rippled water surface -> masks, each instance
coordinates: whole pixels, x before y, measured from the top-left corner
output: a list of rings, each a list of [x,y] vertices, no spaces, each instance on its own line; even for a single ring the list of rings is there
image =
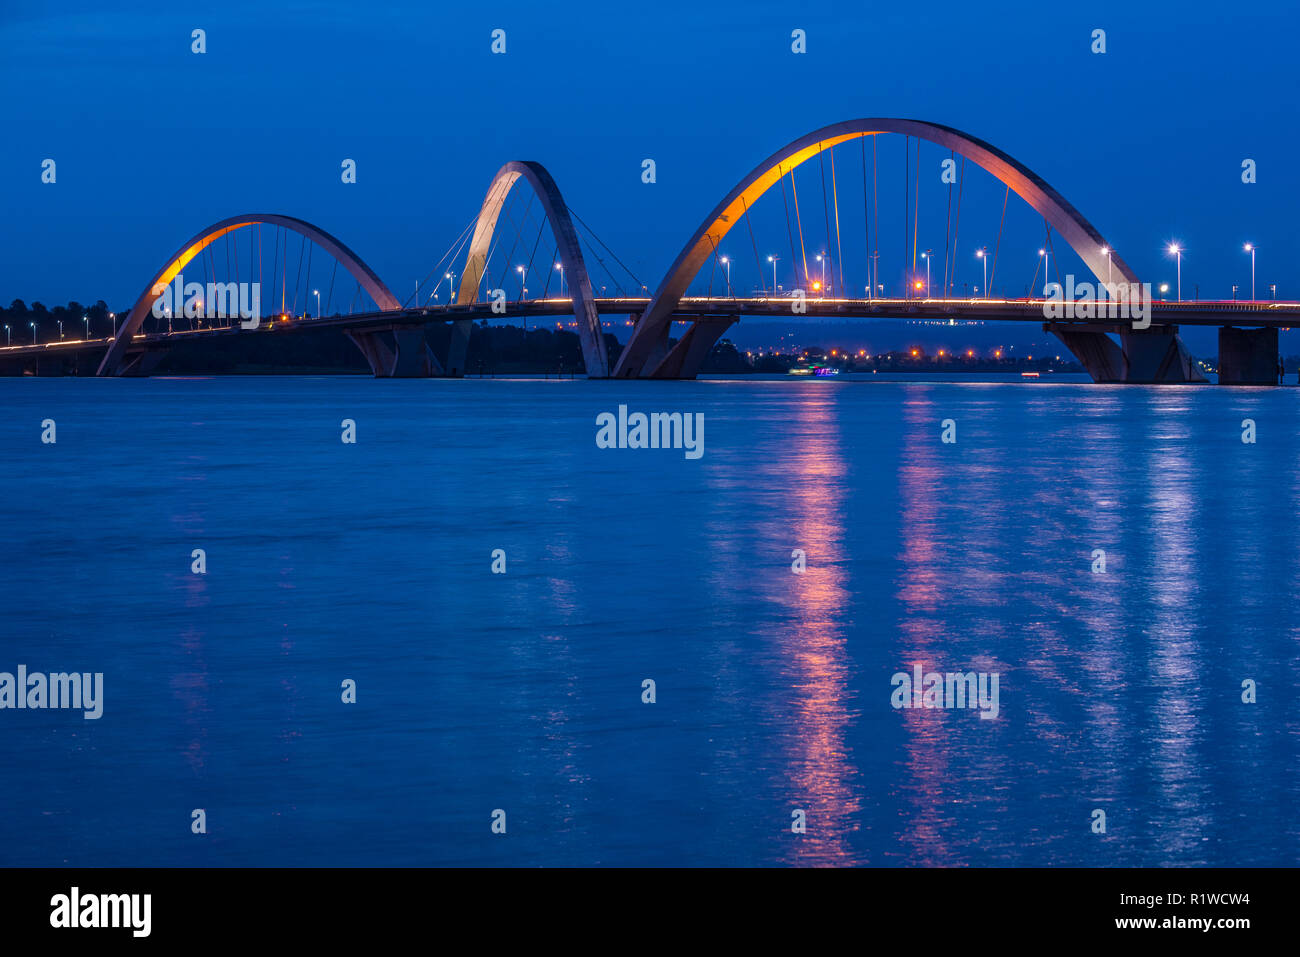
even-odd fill
[[[0,670],[104,672],[104,716],[92,722],[70,711],[0,710],[0,864],[732,864],[1015,865],[1297,864],[1297,575],[1300,570],[1300,391],[1030,383],[400,381],[363,378],[226,378],[210,380],[0,380],[3,536]],[[595,417],[624,403],[633,411],[703,412],[705,452],[597,449]],[[892,675],[922,669],[999,674],[999,711],[892,708]],[[208,834],[191,834],[192,809],[206,810]],[[41,420],[57,422],[57,444],[40,443]],[[344,418],[356,420],[356,445],[339,441]],[[207,574],[191,574],[193,549],[206,550]],[[507,834],[490,833],[493,810],[506,811]],[[807,834],[790,833],[793,810],[806,812]],[[1244,418],[1256,420],[1258,442],[1241,442]],[[343,680],[356,680],[357,703],[341,703]],[[942,420],[955,421],[957,443],[940,442]],[[496,548],[506,552],[506,575],[490,573]],[[1244,680],[1257,682],[1258,702],[1242,703]],[[1093,810],[1106,811],[1106,834],[1092,833]],[[792,573],[793,550],[806,551],[807,572]],[[656,682],[656,703],[642,703],[643,680]],[[1093,573],[1094,549],[1106,551],[1106,573]]]

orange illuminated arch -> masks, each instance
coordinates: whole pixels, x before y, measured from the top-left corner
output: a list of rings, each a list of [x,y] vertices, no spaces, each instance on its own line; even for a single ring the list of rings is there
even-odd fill
[[[349,248],[330,234],[303,220],[277,214],[250,214],[220,221],[196,235],[178,250],[147,286],[120,328],[98,369],[97,376],[116,375],[121,371],[126,351],[133,337],[140,329],[156,298],[155,287],[170,283],[185,266],[215,240],[235,230],[262,223],[280,226],[300,234],[322,248],[352,274],[383,311],[397,310],[401,305],[374,272]]]
[[[723,238],[752,204],[791,170],[829,148],[851,139],[883,133],[910,135],[950,149],[985,169],[1025,200],[1064,238],[1099,280],[1107,275],[1107,245],[1097,230],[1057,192],[1031,170],[992,145],[950,127],[917,120],[886,118],[868,118],[845,121],[819,129],[783,147],[748,174],[717,206],[674,261],[620,357],[614,373],[616,377],[654,375],[658,352],[662,349],[674,313],[692,281]],[[1116,279],[1136,283],[1136,275],[1119,256],[1111,252],[1109,262]]]

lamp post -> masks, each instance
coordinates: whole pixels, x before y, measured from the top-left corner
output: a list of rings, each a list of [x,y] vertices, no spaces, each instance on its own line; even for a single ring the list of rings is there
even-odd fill
[[[1112,251],[1109,246],[1102,247],[1101,251],[1107,258],[1107,298],[1109,298],[1110,291],[1110,287],[1112,280]]]
[[[1274,300],[1276,300],[1276,296],[1277,288],[1276,284],[1271,284],[1270,287],[1272,298]]]
[[[724,256],[720,260],[724,266],[726,275],[727,294],[729,298],[734,298],[732,291],[730,277],[730,262],[729,258]]]
[[[987,285],[988,280],[987,273],[987,262],[986,247],[981,247],[976,253],[977,257],[982,261],[983,267],[983,282],[984,298],[987,300],[989,296]]]
[[[776,281],[776,262],[778,261],[779,257],[775,255],[768,255],[768,261],[772,263],[773,277],[772,295],[775,296],[777,286]]]
[[[113,338],[117,337],[116,336],[115,313],[110,312],[110,318],[112,322]]]
[[[1039,256],[1042,257],[1044,266],[1044,288],[1043,293],[1045,299],[1047,295],[1048,273],[1048,264],[1050,257],[1049,251],[1041,247],[1038,251]]]
[[[314,294],[317,300],[317,312],[316,317],[317,319],[321,318],[320,299],[320,295],[319,290],[313,290]]]
[[[820,290],[824,298],[826,289],[826,280],[825,276],[826,266],[826,258],[824,254],[817,254],[816,259],[821,265],[821,283]]]
[[[1180,245],[1176,243],[1172,243],[1169,247],[1169,252],[1175,256],[1177,264],[1176,283],[1176,301],[1181,302],[1181,257],[1182,249]]]
[[[556,263],[556,267],[559,272],[560,278],[560,298],[563,298],[564,294],[564,276],[563,265],[560,263]]]
[[[1253,243],[1246,243],[1243,249],[1251,254],[1251,274],[1252,278],[1251,287],[1251,300],[1255,301],[1255,282],[1256,248]]]
[[[32,329],[33,339],[33,345],[37,344],[37,340],[36,325],[34,321],[29,323],[30,328]]]
[[[5,324],[6,338],[7,342],[6,343],[7,346],[11,346],[11,329],[9,324]]]
[[[922,257],[925,261],[926,267],[926,276],[925,295],[927,299],[931,297],[931,277],[930,264],[931,250],[926,250],[922,253]]]
[[[455,280],[455,275],[454,270],[446,273],[444,277],[449,280],[449,305],[454,304],[456,299]]]
[[[64,338],[63,333],[63,323],[61,319],[57,320],[59,333],[59,339],[61,340]]]
[[[85,327],[85,339],[89,341],[88,315],[83,315],[83,323]]]
[[[1237,284],[1233,284],[1231,288],[1232,290],[1232,299],[1235,303],[1237,294],[1238,286]]]
[[[515,268],[520,275],[521,289],[520,300],[522,303],[526,290],[525,284],[526,280],[526,267],[522,265],[519,265]]]

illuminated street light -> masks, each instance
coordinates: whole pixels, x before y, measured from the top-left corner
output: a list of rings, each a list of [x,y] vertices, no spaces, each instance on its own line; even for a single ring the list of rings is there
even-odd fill
[[[981,247],[976,253],[977,258],[981,259],[983,266],[983,281],[984,297],[987,301],[989,297],[987,285],[988,280],[987,271],[987,252],[986,247]]]
[[[1169,253],[1175,256],[1177,261],[1177,270],[1176,301],[1181,302],[1181,257],[1182,249],[1180,245],[1176,243],[1171,243],[1168,248]]]
[[[1047,294],[1048,274],[1048,264],[1050,257],[1049,251],[1041,247],[1038,251],[1038,255],[1043,258],[1044,272],[1044,290],[1043,294],[1046,299]]]
[[[455,281],[455,275],[454,270],[444,274],[444,278],[449,279],[449,304],[454,303],[456,298]]]
[[[776,283],[776,264],[779,258],[777,255],[768,255],[768,261],[772,263],[773,271],[773,281],[772,294],[775,295],[777,286]]]
[[[320,319],[321,315],[320,300],[320,295],[319,290],[313,290],[315,296],[317,300],[317,311],[316,318]]]
[[[729,258],[724,256],[720,260],[725,268],[726,274],[727,294],[729,298],[734,298],[731,285],[730,276],[730,262]]]
[[[89,340],[88,317],[89,316],[83,315],[83,323],[85,327],[85,339]]]
[[[1256,247],[1251,243],[1246,243],[1243,249],[1251,254],[1251,261],[1252,265],[1251,270],[1252,279],[1251,286],[1251,300],[1255,301],[1255,281]]]
[[[11,347],[11,329],[9,324],[5,324],[6,338],[7,340],[6,345]]]
[[[36,325],[34,321],[29,323],[30,328],[32,329],[33,337],[33,345],[35,345],[37,338],[36,329]]]
[[[560,278],[560,286],[559,293],[561,299],[564,295],[564,278],[563,265],[560,263],[556,263],[556,267],[559,272]]]
[[[822,254],[817,254],[816,259],[821,265],[821,284],[820,289],[824,297],[825,294],[826,284],[825,270],[826,272],[826,257]]]
[[[926,267],[926,272],[925,293],[927,298],[931,298],[931,282],[930,261],[932,250],[927,249],[922,253],[922,257],[925,261]]]
[[[519,265],[515,268],[520,275],[521,291],[520,301],[523,301],[523,298],[526,292],[525,284],[526,280],[526,267],[522,265]]]

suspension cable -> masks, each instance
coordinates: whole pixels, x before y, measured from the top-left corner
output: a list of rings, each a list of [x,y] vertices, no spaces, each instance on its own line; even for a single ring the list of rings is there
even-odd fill
[[[967,158],[963,156],[959,171],[956,212],[953,228],[953,268],[949,279],[955,291],[955,270],[959,258],[957,252],[957,243],[959,235],[960,218],[964,183],[964,172]]]
[[[992,283],[995,278],[1001,239],[1004,227],[1010,188],[1008,184],[1004,197],[1004,204],[998,232],[992,266],[988,283],[989,289],[986,293],[986,297],[991,298]]]
[[[756,245],[751,219],[747,214],[748,212],[747,203],[742,193],[741,199],[743,212],[742,216],[745,220],[748,228],[755,257],[756,264],[760,281],[760,286],[766,294],[766,288],[765,279]]]
[[[834,153],[834,145],[830,150],[830,157],[832,172],[832,191],[834,206],[837,248],[837,255],[836,259],[840,277],[839,290],[840,297],[844,297],[846,292],[844,281],[842,249],[838,203],[837,183]]]

